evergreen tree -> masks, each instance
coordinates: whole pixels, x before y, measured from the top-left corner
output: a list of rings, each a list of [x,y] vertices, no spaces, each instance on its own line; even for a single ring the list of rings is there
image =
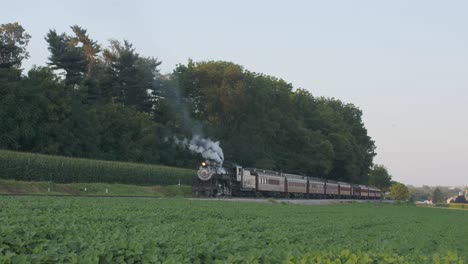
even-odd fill
[[[444,203],[445,201],[444,197],[439,187],[436,187],[433,192],[432,195],[432,202],[435,203]]]
[[[110,48],[104,50],[104,59],[107,67],[106,71],[107,75],[104,81],[109,88],[102,88],[113,98],[112,102],[120,102],[128,106],[132,106],[137,110],[143,112],[150,112],[152,105],[152,101],[151,94],[155,94],[156,85],[156,81],[159,72],[157,68],[161,63],[157,59],[140,57],[133,47],[127,40],[122,43],[112,39]]]
[[[61,70],[65,71],[65,81],[67,85],[77,85],[82,81],[87,67],[87,59],[82,47],[79,47],[74,39],[64,33],[59,34],[54,30],[50,30],[45,39],[48,43],[49,47],[48,48],[51,54],[49,57],[49,64],[53,70]]]

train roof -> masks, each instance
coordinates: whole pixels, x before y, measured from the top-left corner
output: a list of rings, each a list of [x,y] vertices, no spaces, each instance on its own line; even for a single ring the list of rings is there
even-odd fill
[[[308,177],[306,176],[292,174],[284,173],[282,174],[287,178],[300,179],[307,180]]]
[[[343,182],[338,182],[341,186],[341,184],[346,185],[353,185],[351,183]]]
[[[308,176],[300,175],[285,173],[269,170],[260,169],[256,168],[245,168],[243,169],[248,170],[255,173],[259,173],[268,175],[273,176],[280,176],[288,178],[296,179],[300,179],[304,180],[308,179],[311,181],[334,184],[340,184],[352,186],[359,186],[359,187],[368,189],[370,190],[379,191],[381,190],[376,188],[365,186],[367,185],[355,184],[351,183],[332,180]]]
[[[262,173],[265,174],[275,176],[281,176],[283,175],[279,172],[268,170],[253,168],[246,168],[246,169],[251,171],[252,172]]]
[[[308,177],[310,181],[311,180],[313,181],[325,183],[327,181],[325,179],[313,177]]]

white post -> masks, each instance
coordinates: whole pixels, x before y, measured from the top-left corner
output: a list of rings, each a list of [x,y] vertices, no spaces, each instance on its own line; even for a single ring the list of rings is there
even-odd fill
[[[108,188],[105,189],[106,195],[108,192]]]

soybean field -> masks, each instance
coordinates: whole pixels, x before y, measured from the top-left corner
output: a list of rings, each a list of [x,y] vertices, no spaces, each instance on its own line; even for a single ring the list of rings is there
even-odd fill
[[[423,208],[406,205],[371,204],[355,204],[320,206],[310,206],[273,204],[255,204],[214,201],[198,201],[183,199],[109,198],[71,197],[55,198],[45,197],[0,197],[0,263],[465,263],[468,259],[468,211],[443,209]]]

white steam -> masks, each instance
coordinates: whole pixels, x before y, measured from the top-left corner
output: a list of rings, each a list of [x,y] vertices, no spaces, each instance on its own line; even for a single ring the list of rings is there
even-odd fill
[[[174,139],[175,143],[182,146],[187,148],[193,152],[201,154],[203,158],[214,161],[221,168],[224,160],[224,156],[223,151],[219,144],[219,141],[211,141],[213,140],[203,138],[198,135],[194,135],[190,141],[187,139],[180,140],[176,138]]]

